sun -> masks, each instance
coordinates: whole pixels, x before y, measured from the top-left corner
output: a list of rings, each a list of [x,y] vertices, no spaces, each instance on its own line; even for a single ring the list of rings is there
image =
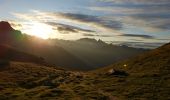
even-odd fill
[[[46,39],[50,38],[51,33],[53,33],[53,31],[52,27],[46,24],[37,22],[31,22],[31,24],[27,30],[27,33],[34,36],[41,38]]]

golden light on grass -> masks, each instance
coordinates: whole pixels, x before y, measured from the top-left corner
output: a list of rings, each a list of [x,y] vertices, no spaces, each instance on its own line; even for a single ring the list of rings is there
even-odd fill
[[[125,67],[127,67],[127,64],[122,65]]]

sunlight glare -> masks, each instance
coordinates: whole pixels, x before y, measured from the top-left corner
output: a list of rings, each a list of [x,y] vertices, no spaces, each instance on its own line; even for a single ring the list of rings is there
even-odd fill
[[[46,24],[41,23],[37,22],[32,22],[32,24],[31,22],[32,26],[30,26],[29,30],[26,31],[31,35],[45,39],[51,38],[50,37],[50,35],[53,31],[52,27]]]

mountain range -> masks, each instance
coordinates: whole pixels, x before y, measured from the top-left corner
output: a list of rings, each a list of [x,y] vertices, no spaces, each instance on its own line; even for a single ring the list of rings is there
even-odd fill
[[[31,54],[42,58],[47,62],[56,66],[59,66],[67,69],[74,70],[91,70],[96,68],[100,68],[104,66],[106,66],[113,63],[114,62],[132,57],[136,55],[150,50],[143,49],[139,49],[125,46],[117,46],[110,44],[108,44],[100,40],[85,38],[73,41],[55,39],[51,39],[45,40],[35,37],[24,34],[20,31],[13,29],[8,22],[6,22],[2,21],[1,23],[0,21],[0,44],[7,45],[16,49],[17,50]]]

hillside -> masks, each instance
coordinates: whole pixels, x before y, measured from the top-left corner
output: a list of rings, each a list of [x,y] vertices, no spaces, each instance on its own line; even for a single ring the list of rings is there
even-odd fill
[[[99,39],[99,40],[88,38],[83,38],[78,40],[73,41],[65,40],[59,40],[57,39],[49,40],[51,43],[57,46],[61,47],[65,50],[71,54],[75,56],[87,64],[89,66],[83,66],[85,67],[89,70],[90,70],[103,67],[111,64],[118,61],[126,59],[130,57],[132,57],[144,52],[148,51],[150,50],[133,48],[126,46],[118,46],[110,44],[108,44]]]
[[[43,58],[39,57],[37,57],[33,55],[19,51],[9,46],[5,45],[0,45],[0,60],[2,65],[3,61],[14,61],[27,62],[31,62],[39,64],[46,64],[46,63]]]
[[[154,50],[153,51],[142,54],[134,58],[117,63],[104,68],[93,71],[92,72],[94,76],[95,74],[96,79],[100,81],[100,83],[96,83],[96,86],[101,89],[106,91],[114,95],[116,95],[123,99],[128,100],[169,100],[170,98],[169,93],[170,95],[170,84],[169,86],[170,80],[170,53],[169,55],[170,49],[170,44],[165,44],[165,45]],[[126,75],[129,74],[128,76]]]
[[[137,73],[142,72],[147,73],[145,72],[151,73],[151,71],[157,72],[155,71],[158,70],[158,72],[161,68],[163,70],[165,67],[168,68],[170,61],[170,53],[169,55],[170,47],[170,43],[168,43],[156,49],[149,52],[148,52],[141,54],[136,57],[132,58],[128,60],[120,61],[120,63],[118,63],[111,65],[107,67],[96,70],[98,72],[102,72],[108,70],[112,68],[116,68],[125,70],[131,73]]]
[[[170,64],[170,54],[169,56],[170,48],[170,44],[166,44],[166,45],[154,50],[125,61],[114,64],[104,68],[88,72],[77,72],[55,69],[52,67],[43,66],[32,63],[14,62],[10,62],[10,65],[7,65],[0,69],[0,99],[3,100],[31,100],[29,99],[36,100],[170,100],[169,92],[170,84],[169,86],[170,80],[169,66]],[[113,69],[115,71],[109,71]]]

